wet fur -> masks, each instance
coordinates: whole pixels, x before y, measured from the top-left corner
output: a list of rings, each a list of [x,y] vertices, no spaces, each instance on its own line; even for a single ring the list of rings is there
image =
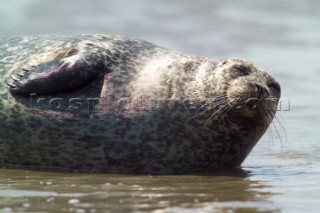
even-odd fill
[[[16,165],[91,171],[148,173],[170,173],[203,172],[237,167],[241,164],[264,133],[273,119],[280,94],[280,86],[272,76],[248,61],[237,59],[219,61],[180,53],[144,41],[118,36],[94,35],[68,38],[56,36],[39,36],[4,38],[0,39],[0,72],[2,76],[0,80],[0,165]],[[53,62],[66,63],[76,74],[65,77],[63,70],[61,78],[54,79],[48,74],[52,69],[42,72],[43,67],[38,65]],[[249,109],[234,107],[241,105],[244,98],[259,98],[259,110],[253,111]],[[49,102],[55,98],[62,100],[63,106],[59,108],[52,107]],[[256,84],[265,89],[262,97],[257,97]],[[277,99],[266,107],[263,101],[270,96]],[[43,75],[40,86],[44,82],[47,87],[37,86],[34,79],[38,79]],[[70,98],[78,98],[81,103],[70,103]],[[245,74],[239,69],[238,65],[245,66]],[[62,83],[63,79],[71,79]]]

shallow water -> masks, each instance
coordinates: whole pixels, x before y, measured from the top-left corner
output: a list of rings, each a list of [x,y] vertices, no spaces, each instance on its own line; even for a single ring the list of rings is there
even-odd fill
[[[44,33],[71,34],[88,33],[110,33],[127,35],[147,40],[173,49],[214,58],[239,57],[250,59],[273,74],[280,81],[282,88],[282,101],[275,123],[254,149],[243,165],[243,170],[216,174],[157,176],[101,174],[87,174],[0,169],[0,212],[156,212],[315,212],[319,209],[320,189],[320,102],[319,98],[320,83],[320,1],[314,0],[297,1],[283,0],[258,1],[254,0],[224,1],[201,0],[197,1],[150,1],[146,0],[128,1],[78,1],[59,1],[18,0],[1,2],[0,15],[1,35]]]

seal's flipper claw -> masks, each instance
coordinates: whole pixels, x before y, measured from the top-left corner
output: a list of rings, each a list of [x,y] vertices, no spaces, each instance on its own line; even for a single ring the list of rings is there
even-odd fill
[[[21,79],[19,79],[15,76],[11,76],[11,79],[15,82],[17,82]],[[21,75],[20,77],[22,77]],[[18,76],[18,75],[17,74],[17,76]]]
[[[8,85],[10,89],[12,88],[16,88],[16,86],[14,84],[10,83],[7,82],[6,84]]]
[[[23,77],[25,75],[22,73],[16,75],[19,77]]]
[[[76,59],[68,60],[68,58],[63,59],[59,60],[55,60],[45,63],[34,66],[29,69],[21,69],[26,72],[11,78],[13,78],[13,86],[10,86],[10,92],[17,95],[22,95],[27,96],[31,94],[42,95],[47,95],[59,93],[66,92],[84,85],[98,76],[99,72],[103,69],[103,65],[98,61],[93,62],[89,60],[83,56]]]

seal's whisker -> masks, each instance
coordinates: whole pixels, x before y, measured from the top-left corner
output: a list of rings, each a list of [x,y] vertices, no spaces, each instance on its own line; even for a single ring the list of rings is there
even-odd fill
[[[263,118],[263,123],[264,127],[268,127],[268,126],[270,122],[271,119],[272,121],[272,116],[268,111],[267,109],[266,111],[266,115],[264,119]]]
[[[194,116],[190,117],[189,119],[195,118],[201,115],[202,114],[203,114],[221,105],[225,104],[226,101],[224,100],[220,100],[215,102],[211,105],[213,106],[208,107],[208,109],[206,109],[203,111]],[[209,105],[209,103],[206,103],[202,105],[196,112],[198,112],[200,108],[204,108],[206,106],[204,105]]]
[[[279,124],[279,125],[281,129],[282,130],[283,130],[285,138],[284,146],[286,144],[287,140],[287,135],[285,129],[285,127],[278,117],[278,115],[281,116],[278,114],[277,113],[274,117],[274,121],[276,122],[271,122],[275,124],[273,125],[276,126],[275,123]],[[280,133],[279,136],[281,143],[282,145],[282,141]]]
[[[273,122],[271,123],[276,132],[277,135],[280,140],[281,145],[282,149],[284,146],[282,141],[281,136],[278,130],[276,124],[275,126],[275,122]]]
[[[205,103],[203,104],[199,107],[197,109],[195,112],[196,113],[207,106],[208,104],[209,106],[209,103]]]
[[[235,102],[230,105],[228,110],[230,111],[232,108],[238,104],[238,102]]]
[[[192,119],[197,117],[200,116],[200,115],[205,113],[213,109],[211,108],[209,108],[205,110],[187,119]],[[197,112],[200,110],[195,111]]]
[[[270,140],[273,146],[274,139],[274,135],[272,126],[270,126],[269,131],[269,135],[270,133],[269,138],[269,142]],[[271,136],[271,141],[270,139]]]
[[[211,119],[212,118],[215,116],[219,116],[220,115],[224,112],[230,109],[234,106],[232,101],[229,106],[227,103],[227,101],[225,101],[225,105],[220,108],[216,111],[206,120],[205,125],[206,126]]]
[[[267,115],[264,120],[264,124],[266,128],[270,125],[269,132],[269,141],[271,136],[273,142],[274,138],[274,130],[277,136],[280,140],[281,145],[282,149],[284,147],[287,140],[287,137],[284,125],[283,124],[278,117],[282,115],[278,114],[274,114],[273,111],[274,111],[271,106],[270,108],[266,109],[267,113],[266,115]],[[282,137],[280,132],[278,128],[280,125],[281,130],[283,130],[285,137],[285,142],[283,143]]]
[[[209,111],[214,109],[216,107],[214,106],[215,107],[211,107],[201,112],[196,115],[189,118],[190,119],[195,118]],[[218,110],[220,110],[219,108]],[[220,105],[220,104],[219,103],[219,105]]]
[[[278,103],[279,101],[279,99],[275,98],[271,98],[267,100],[270,101],[274,103]]]

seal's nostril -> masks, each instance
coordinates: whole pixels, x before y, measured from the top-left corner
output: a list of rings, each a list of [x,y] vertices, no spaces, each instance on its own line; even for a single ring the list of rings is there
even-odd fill
[[[257,108],[258,100],[259,99],[253,98],[249,99],[248,99],[246,103],[248,107],[250,107],[252,109],[256,109]]]
[[[272,81],[271,81],[267,83],[267,85],[269,88],[273,88],[274,89],[280,93],[281,93],[281,88],[279,84],[279,83]]]
[[[259,98],[263,96],[267,91],[264,87],[258,84],[254,84],[256,92],[257,92]]]

